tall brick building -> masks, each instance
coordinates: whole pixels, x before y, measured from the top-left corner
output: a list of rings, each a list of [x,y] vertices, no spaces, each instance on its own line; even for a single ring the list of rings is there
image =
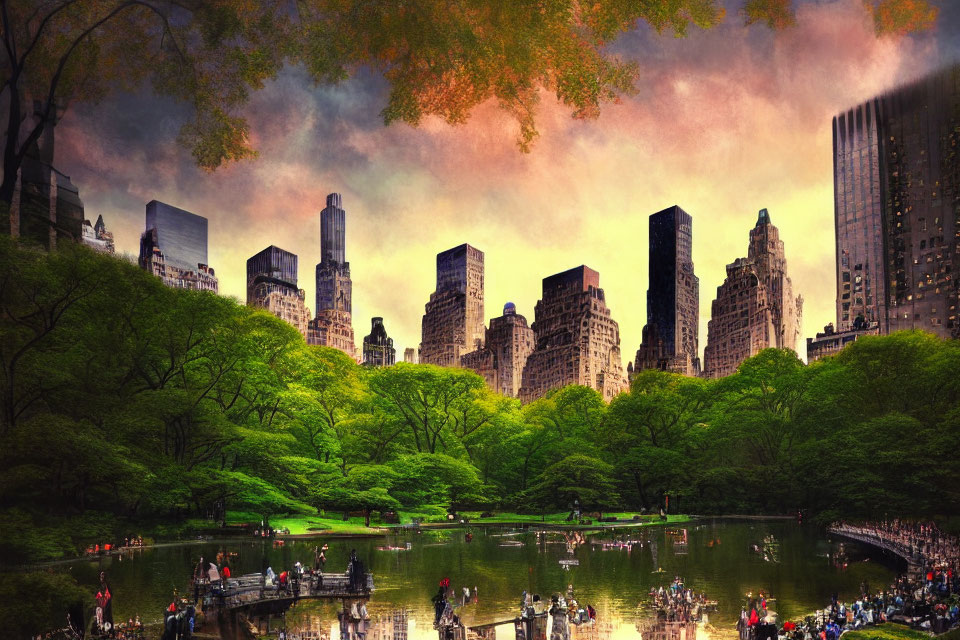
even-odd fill
[[[633,370],[658,369],[696,377],[700,372],[698,337],[699,315],[699,281],[694,272],[692,257],[692,217],[676,205],[649,216],[649,287],[647,291],[647,322],[642,331],[642,343],[636,354]]]
[[[572,384],[589,386],[601,392],[605,400],[610,400],[627,386],[621,362],[619,329],[606,305],[604,292],[599,286],[599,273],[585,266],[581,266],[543,279],[541,300],[535,305],[535,320],[532,325],[535,338],[535,348],[524,366],[520,397],[523,402],[529,402],[545,395],[549,390]]]
[[[792,282],[788,275],[783,243],[779,238],[778,229],[771,223],[768,211],[761,208],[755,227],[751,231],[747,258],[739,258],[726,267],[727,275],[713,302],[704,359],[704,376],[709,377],[722,377],[735,373],[741,362],[766,348],[784,348],[796,351],[802,310],[802,297],[793,295]]]
[[[837,333],[849,332],[858,318],[870,325],[877,323],[881,333],[919,328],[944,337],[960,337],[960,152],[960,64],[956,64],[841,113],[833,119],[837,292]]]
[[[297,287],[298,271],[298,259],[297,255],[272,245],[247,260],[247,306],[264,309],[293,326],[306,337],[310,320],[310,312],[305,300],[305,291]]]
[[[436,289],[425,306],[425,313],[422,319],[422,337],[419,353],[420,363],[455,367],[461,365],[461,356],[482,347],[485,333],[484,318],[484,253],[466,243],[438,254],[436,260],[437,272]]]
[[[504,307],[502,316],[490,319],[490,327],[486,330],[484,344],[482,348],[463,355],[461,359],[461,366],[472,369],[485,378],[489,387],[501,394],[512,397],[519,397],[523,370],[530,353],[534,351],[534,334],[525,317],[516,313],[516,306],[511,302],[507,302]]]
[[[327,196],[326,206],[321,212],[321,261],[316,267],[316,313],[308,332],[308,343],[337,348],[356,360],[356,350],[354,332],[352,325],[352,282],[350,276],[350,265],[345,259],[345,211],[342,207],[341,194],[332,193]]]

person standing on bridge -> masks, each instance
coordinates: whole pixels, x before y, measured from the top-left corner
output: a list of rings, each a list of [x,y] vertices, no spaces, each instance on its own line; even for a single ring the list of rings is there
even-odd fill
[[[446,603],[446,591],[445,587],[441,585],[437,594],[431,599],[434,605],[435,615],[435,619],[434,624],[438,624],[443,613]]]
[[[350,588],[354,592],[360,592],[365,590],[366,584],[366,578],[363,564],[358,557],[355,549],[351,550],[350,559],[347,570]]]

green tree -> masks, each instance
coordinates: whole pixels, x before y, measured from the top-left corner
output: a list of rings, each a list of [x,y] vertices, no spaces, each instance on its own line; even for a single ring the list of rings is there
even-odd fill
[[[621,488],[635,494],[643,508],[650,509],[663,504],[667,488],[678,484],[695,485],[691,472],[696,455],[702,446],[704,412],[711,402],[710,386],[702,380],[654,370],[640,372],[633,380],[629,394],[622,394],[611,402],[604,439],[608,450],[615,453],[614,460],[621,477],[630,478],[631,484],[622,483]]]
[[[376,369],[370,373],[369,383],[372,393],[376,395],[380,410],[393,415],[407,430],[417,452],[432,454],[455,447],[457,440],[453,430],[457,428],[464,438],[487,421],[484,410],[472,407],[484,387],[484,380],[472,371],[427,365],[412,365],[401,363],[392,367]]]
[[[444,454],[419,453],[398,458],[392,464],[397,476],[394,495],[403,503],[409,505],[439,504],[445,506],[452,514],[466,506],[480,506],[488,504],[487,487],[481,484],[476,468],[467,462],[461,461]]]
[[[0,580],[0,613],[6,621],[4,630],[10,637],[23,638],[33,637],[67,626],[67,612],[69,607],[85,613],[92,605],[92,596],[78,585],[73,577],[67,573],[46,571],[4,573]],[[25,599],[24,594],[31,594]]]
[[[614,467],[596,458],[579,454],[572,454],[554,463],[544,470],[528,493],[533,504],[548,508],[569,509],[577,499],[583,508],[603,510],[617,506],[619,500],[613,475]]]
[[[353,423],[365,400],[366,388],[361,378],[361,368],[348,356],[335,348],[303,346],[289,354],[282,364],[287,384],[283,399],[285,421],[289,428],[305,445],[307,449],[318,460],[331,463],[331,455],[342,471],[346,475],[355,448],[351,441],[354,437]]]

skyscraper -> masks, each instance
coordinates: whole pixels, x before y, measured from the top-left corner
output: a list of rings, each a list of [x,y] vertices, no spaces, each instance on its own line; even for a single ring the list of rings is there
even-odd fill
[[[460,366],[461,355],[482,347],[484,336],[484,253],[466,243],[438,254],[436,262],[437,270],[436,289],[425,306],[425,313],[422,319],[422,340],[419,353],[421,363],[448,366]]]
[[[84,235],[84,206],[77,187],[68,176],[56,169],[53,165],[55,154],[55,127],[51,120],[45,127],[41,136],[27,148],[17,178],[8,220],[0,220],[0,231],[9,231],[11,236],[20,237],[51,250],[56,249],[59,238],[82,242]],[[35,116],[42,116],[38,101]]]
[[[218,291],[218,282],[214,270],[207,264],[207,219],[203,217],[158,201],[154,200],[146,204],[146,230],[141,236],[139,260],[140,266],[161,278],[166,285],[178,288]]]
[[[382,317],[374,317],[371,321],[371,333],[363,339],[363,364],[371,366],[391,366],[395,364],[396,352],[393,346],[393,339],[388,337],[384,326]]]
[[[306,337],[310,318],[310,313],[305,301],[305,291],[297,287],[298,259],[295,254],[271,245],[247,260],[247,304],[253,307],[262,308],[266,310],[292,325]]]
[[[735,373],[741,362],[766,348],[782,348],[796,351],[802,310],[802,297],[793,295],[791,280],[788,276],[783,242],[779,238],[779,231],[771,222],[767,209],[761,209],[755,226],[751,231],[747,258],[737,259],[726,267],[727,276],[717,291],[717,296],[712,305],[704,361],[704,376],[709,377],[722,377]]]
[[[528,358],[523,370],[522,385],[519,394],[522,402],[529,402],[546,394],[549,390],[572,384],[586,385],[600,391],[605,400],[610,400],[626,387],[621,361],[619,329],[606,305],[603,289],[599,288],[599,273],[585,266],[581,266],[543,279],[541,300],[535,305],[535,320],[532,325],[535,338],[535,348]]]
[[[954,65],[846,111],[833,119],[835,199],[835,218],[837,242],[837,330],[844,333],[855,325],[878,323],[882,334],[905,329],[923,329],[944,337],[960,337],[960,322],[957,317],[960,298],[960,143],[960,63]]]
[[[464,354],[461,358],[461,366],[474,370],[484,378],[490,388],[504,395],[518,398],[521,385],[523,369],[530,354],[534,349],[534,334],[532,329],[528,327],[526,318],[516,313],[516,306],[511,302],[507,302],[503,309],[503,316],[490,319],[490,327],[486,330],[483,348]]]
[[[417,364],[417,350],[411,347],[407,347],[409,348],[405,348],[404,353],[403,361],[406,363]]]
[[[647,322],[643,330],[643,341],[636,354],[634,370],[657,369],[695,376],[700,374],[698,345],[699,303],[699,279],[695,276],[692,258],[692,217],[676,205],[649,216],[649,287],[647,291]]]
[[[207,265],[208,231],[208,222],[206,218],[164,203],[154,200],[146,204],[146,230],[156,229],[159,246],[164,253],[167,265],[176,267],[182,270],[195,270],[199,264]]]
[[[352,320],[352,282],[350,278],[350,265],[345,259],[345,215],[340,194],[332,193],[327,196],[326,206],[321,212],[321,261],[316,267],[316,314],[308,333],[308,343],[336,348],[356,359],[356,350]]]

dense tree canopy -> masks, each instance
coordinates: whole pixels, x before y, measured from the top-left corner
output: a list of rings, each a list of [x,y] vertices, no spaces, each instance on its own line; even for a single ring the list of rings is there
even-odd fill
[[[491,392],[472,371],[408,364],[372,369],[358,366],[339,351],[306,345],[298,332],[275,317],[212,294],[170,289],[132,264],[73,245],[45,254],[0,238],[0,549],[41,559],[61,556],[83,543],[131,526],[171,532],[193,521],[215,527],[231,512],[274,515],[407,509],[443,514],[471,509],[568,510],[575,500],[586,510],[657,510],[666,504],[693,513],[790,513],[802,508],[826,518],[958,514],[960,464],[954,450],[960,434],[960,343],[918,332],[863,338],[836,356],[806,366],[790,351],[766,350],[743,363],[736,374],[713,382],[656,371],[639,372],[630,389],[606,405],[597,391],[573,385],[525,405]]]

